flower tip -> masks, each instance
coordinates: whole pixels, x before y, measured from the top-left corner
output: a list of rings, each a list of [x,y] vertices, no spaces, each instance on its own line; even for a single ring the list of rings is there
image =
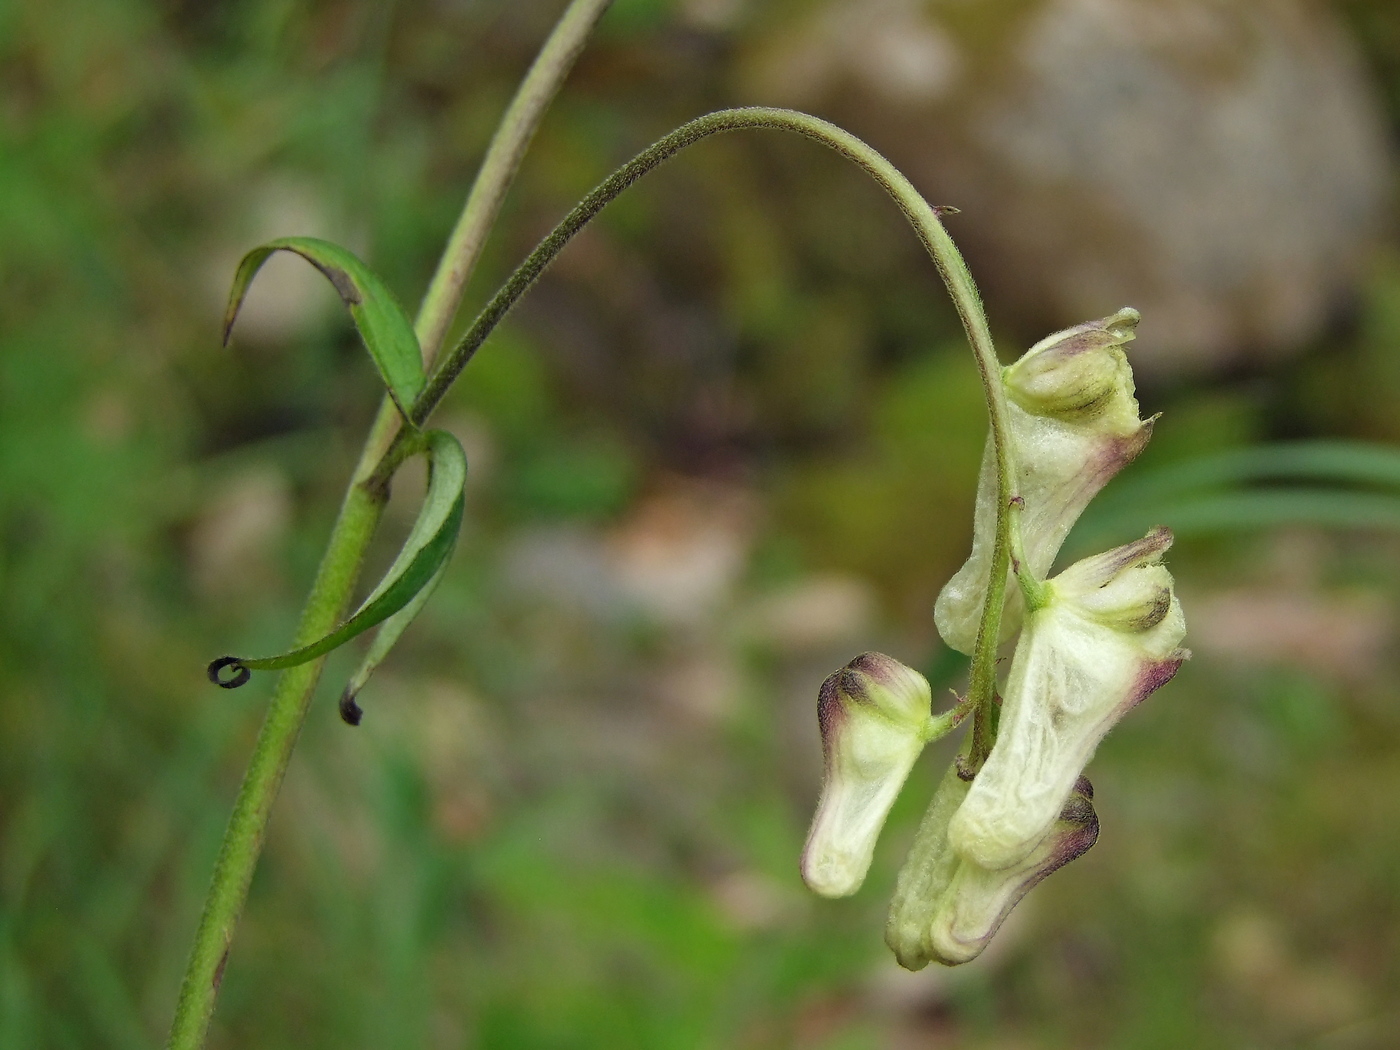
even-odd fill
[[[1141,313],[1134,308],[1125,306],[1109,316],[1102,319],[1099,323],[1103,328],[1122,341],[1127,341],[1135,338],[1135,330],[1141,319]]]
[[[932,702],[931,688],[922,673],[883,653],[871,651],[860,655],[829,677],[823,684],[819,704],[829,707],[834,703],[846,707],[853,704],[871,709],[889,719],[921,726],[930,717]]]
[[[862,885],[870,859],[854,856],[849,850],[843,850],[826,840],[810,840],[803,852],[800,867],[802,880],[810,890],[820,896],[831,899],[838,899],[853,895]]]
[[[825,897],[849,896],[859,888],[870,865],[878,833],[913,764],[928,739],[932,701],[930,685],[921,674],[885,654],[865,653],[825,679],[818,695],[818,719],[825,761],[825,774],[820,799],[801,862],[802,878],[813,891]]]

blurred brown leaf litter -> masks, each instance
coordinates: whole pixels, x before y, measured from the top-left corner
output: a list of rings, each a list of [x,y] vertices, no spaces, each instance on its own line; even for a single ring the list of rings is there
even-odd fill
[[[1393,535],[1293,530],[1183,541],[1174,559],[1197,660],[1104,743],[1093,769],[1103,836],[968,972],[896,976],[879,936],[887,893],[942,754],[920,766],[861,895],[834,905],[804,895],[795,864],[820,775],[814,691],[827,672],[865,648],[944,668],[931,624],[932,596],[965,554],[983,422],[973,366],[932,268],[880,195],[810,144],[757,135],[715,141],[672,163],[610,209],[467,370],[442,415],[473,461],[467,527],[445,584],[364,696],[365,726],[352,733],[318,700],[287,782],[215,1020],[214,1047],[1389,1047],[1400,1024],[1400,716],[1394,632],[1400,550]],[[164,1030],[218,838],[266,694],[210,694],[202,664],[217,651],[273,651],[286,640],[376,395],[372,370],[324,289],[297,290],[295,267],[254,287],[235,347],[217,348],[220,301],[235,258],[264,235],[330,235],[359,250],[414,305],[499,112],[559,3],[88,0],[0,9],[0,516],[0,1047],[150,1046]],[[1393,154],[1400,121],[1400,10],[1386,0],[878,0],[618,0],[537,140],[470,298],[477,304],[566,207],[622,159],[686,118],[723,105],[789,102],[848,126],[901,164],[931,200],[963,208],[949,225],[970,258],[1007,355],[1053,329],[1132,304],[1145,314],[1134,355],[1145,412],[1164,412],[1140,472],[1222,448],[1310,436],[1394,440],[1400,369]],[[384,530],[381,565],[408,526],[401,513]]]

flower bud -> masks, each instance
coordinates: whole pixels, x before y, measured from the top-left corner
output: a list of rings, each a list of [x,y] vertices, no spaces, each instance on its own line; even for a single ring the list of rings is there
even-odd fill
[[[1082,855],[1096,842],[1100,826],[1092,804],[1093,789],[1086,777],[1080,776],[1049,832],[1025,859],[1007,868],[991,870],[962,858],[927,930],[923,948],[928,958],[950,966],[968,962],[980,955],[1012,909],[1038,883],[1059,868]]]
[[[1136,404],[1117,395],[1124,390],[1130,398],[1134,388],[1131,369],[1121,346],[1134,338],[1140,316],[1136,310],[1125,308],[1114,315],[1059,332],[1034,345],[1021,359],[1006,369],[1003,376],[1009,398],[1027,412],[1066,420],[1095,418],[1106,412],[1120,414],[1121,418],[1113,422],[1120,428],[1137,426]]]
[[[1181,608],[1172,592],[1172,578],[1159,560],[1172,541],[1170,530],[1158,528],[1139,541],[1076,563],[1046,584],[1046,604],[1030,613],[1014,655],[1005,693],[996,743],[949,827],[950,842],[961,855],[993,871],[1019,865],[1036,850],[1057,819],[1079,775],[1104,735],[1125,713],[1173,676],[1189,653],[1178,647],[1186,631]]]
[[[874,652],[862,655],[826,679],[819,692],[818,713],[825,763],[823,791],[801,860],[802,878],[813,891],[827,897],[849,896],[859,888],[869,868],[877,835],[910,769],[930,737],[933,725],[930,688],[924,676],[890,657]]]
[[[1015,475],[1015,491],[1025,501],[1021,516],[1022,542],[1030,574],[1043,580],[1077,517],[1112,476],[1139,453],[1151,435],[1152,420],[1139,419],[1132,374],[1122,346],[1133,338],[1138,313],[1128,307],[1111,316],[1057,333],[1033,346],[1019,361],[1003,370],[1002,377],[1008,396],[1008,445]],[[984,453],[975,511],[973,549],[969,559],[938,595],[934,617],[942,638],[953,648],[970,654],[975,643],[994,550],[997,507],[996,461],[990,439]],[[1010,586],[1002,622],[1002,640],[1011,637],[1021,622],[1023,603],[1019,590]]]

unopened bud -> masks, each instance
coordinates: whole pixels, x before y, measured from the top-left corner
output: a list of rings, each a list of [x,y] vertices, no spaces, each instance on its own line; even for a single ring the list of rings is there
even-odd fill
[[[825,763],[824,780],[819,805],[802,855],[802,878],[813,891],[827,897],[849,896],[861,886],[871,862],[876,838],[903,783],[930,736],[932,726],[930,686],[920,673],[881,653],[866,653],[826,679],[819,692],[818,713]]]
[[[1138,313],[1127,307],[1114,315],[1048,336],[1002,373],[1008,396],[1008,443],[1015,472],[1015,488],[1023,503],[1020,521],[1026,567],[1035,578],[1043,579],[1076,519],[1105,484],[1141,451],[1150,436],[1152,421],[1139,419],[1132,374],[1122,345],[1133,338]],[[990,439],[983,458],[975,512],[973,548],[969,559],[939,594],[934,619],[943,639],[953,648],[970,654],[975,643],[995,545],[997,482],[995,456]],[[1024,603],[1017,587],[1009,587],[1001,637],[1009,638],[1020,625]]]
[[[1014,655],[1003,702],[996,742],[949,828],[950,841],[960,854],[991,870],[1017,866],[1033,853],[1056,821],[1080,773],[1109,729],[1130,709],[1171,678],[1189,653],[1178,647],[1186,631],[1181,608],[1172,591],[1172,579],[1159,560],[1172,541],[1169,529],[1156,529],[1140,541],[1077,563],[1046,584],[1046,604],[1029,615]]]
[[[1086,852],[1097,839],[1099,824],[1092,805],[1093,790],[1087,778],[1080,777],[1050,831],[1030,855],[1016,866],[992,871],[959,854],[948,841],[949,822],[970,790],[955,764],[949,768],[916,835],[909,857],[900,873],[886,928],[886,941],[902,967],[917,971],[932,961],[951,966],[968,962],[982,953],[1012,909],[1039,882],[1065,864]]]
[[[1105,411],[1131,412],[1132,418],[1119,420],[1120,425],[1136,425],[1136,407],[1122,399],[1119,392],[1133,393],[1132,373],[1122,346],[1133,338],[1140,314],[1128,307],[1113,315],[1056,333],[1033,346],[1022,358],[1006,369],[1003,376],[1009,397],[1027,412],[1068,420],[1097,417]]]

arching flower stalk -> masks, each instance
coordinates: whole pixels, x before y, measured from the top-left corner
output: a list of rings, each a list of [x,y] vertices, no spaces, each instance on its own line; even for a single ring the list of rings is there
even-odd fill
[[[935,624],[949,646],[973,654],[970,695],[942,716],[933,717],[923,676],[889,658],[869,653],[826,680],[818,703],[826,766],[822,795],[803,858],[803,877],[818,894],[840,897],[855,892],[869,868],[878,831],[923,746],[975,711],[979,722],[936,790],[898,879],[885,937],[901,965],[916,970],[933,961],[953,966],[978,957],[1014,906],[1042,879],[1091,848],[1099,833],[1092,786],[1081,773],[1106,733],[1125,713],[1173,676],[1184,659],[1184,616],[1161,558],[1173,541],[1169,530],[1157,527],[1140,540],[1076,563],[1051,580],[1045,577],[1069,530],[1095,494],[1147,444],[1154,419],[1141,420],[1123,344],[1132,339],[1139,314],[1127,307],[1108,317],[1051,335],[999,373],[989,394],[992,428],[980,477],[971,557],[939,595]],[[996,719],[996,645],[1021,631]],[[1004,564],[1020,585],[1010,593],[994,576]]]

